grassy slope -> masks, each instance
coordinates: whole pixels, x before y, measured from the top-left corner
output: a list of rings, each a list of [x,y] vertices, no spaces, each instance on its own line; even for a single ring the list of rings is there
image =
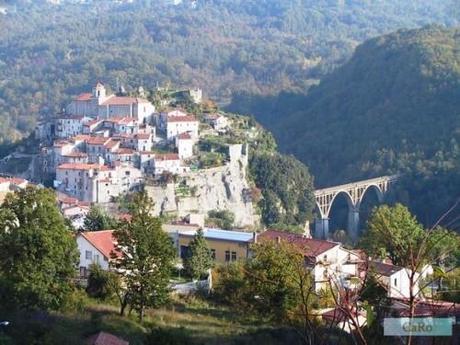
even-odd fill
[[[129,341],[131,345],[145,344],[146,335],[152,327],[163,327],[166,332],[170,331],[176,336],[180,335],[189,344],[248,344],[263,341],[265,345],[276,344],[282,344],[282,339],[277,340],[278,331],[253,320],[248,320],[236,315],[224,307],[217,307],[197,299],[189,299],[188,301],[178,300],[167,307],[153,311],[149,311],[143,325],[139,324],[134,315],[127,317],[120,317],[116,306],[108,304],[100,304],[93,301],[86,302],[84,308],[78,312],[55,313],[48,317],[41,315],[34,315],[32,319],[27,317],[23,314],[14,316],[4,314],[0,316],[11,321],[7,334],[14,339],[16,344],[30,344],[32,340],[40,344],[54,344],[81,345],[87,337],[101,330],[115,334]]]

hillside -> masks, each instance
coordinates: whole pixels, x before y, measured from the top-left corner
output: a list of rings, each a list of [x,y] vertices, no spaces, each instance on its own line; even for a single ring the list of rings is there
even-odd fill
[[[203,87],[206,94],[225,103],[235,91],[245,91],[255,94],[275,94],[281,90],[304,91],[326,73],[347,60],[357,44],[370,37],[405,27],[413,28],[430,23],[440,23],[450,26],[459,22],[457,0],[433,1],[414,0],[402,2],[398,0],[376,1],[299,0],[295,1],[261,0],[202,0],[191,6],[188,0],[177,6],[166,5],[167,1],[136,0],[131,4],[118,4],[114,1],[88,1],[84,4],[78,4],[74,1],[61,1],[62,5],[53,5],[43,1],[0,1],[7,7],[7,13],[0,15],[0,140],[17,138],[33,130],[37,116],[45,116],[58,112],[71,96],[87,89],[95,79],[102,79],[113,85],[123,84],[128,91],[140,84],[150,88],[170,81],[175,85]]]
[[[370,40],[359,46],[350,61],[323,80],[319,86],[312,88],[307,96],[285,94],[269,99],[239,99],[239,111],[257,110],[257,104],[263,104],[268,111],[256,117],[275,134],[282,150],[293,154],[310,167],[318,185],[328,185],[375,176],[381,174],[401,172],[418,175],[418,187],[407,186],[409,191],[418,190],[415,199],[428,195],[421,190],[423,184],[430,185],[430,198],[423,200],[433,207],[433,201],[444,208],[456,195],[458,188],[446,189],[448,185],[458,184],[452,174],[458,166],[458,145],[460,129],[460,30],[434,26],[416,30],[404,30]],[[441,183],[440,174],[449,174],[449,184]],[[438,182],[427,184],[426,178],[437,177]]]

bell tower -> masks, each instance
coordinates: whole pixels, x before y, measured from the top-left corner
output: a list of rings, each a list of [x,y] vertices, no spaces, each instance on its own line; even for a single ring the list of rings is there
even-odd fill
[[[99,81],[98,81],[92,91],[92,97],[96,99],[98,105],[102,104],[106,99],[107,98],[106,93],[106,89],[103,83]]]

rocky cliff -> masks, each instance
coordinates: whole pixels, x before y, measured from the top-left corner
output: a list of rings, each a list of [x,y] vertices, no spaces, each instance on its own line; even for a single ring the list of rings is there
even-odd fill
[[[247,156],[242,156],[237,159],[233,159],[224,166],[191,172],[185,174],[181,174],[176,183],[172,183],[162,186],[145,186],[146,190],[153,199],[155,203],[155,215],[172,213],[180,216],[184,216],[193,213],[207,214],[210,210],[231,210],[235,215],[235,227],[250,227],[258,224],[259,220],[252,203],[250,187],[248,183],[246,174],[247,168]]]

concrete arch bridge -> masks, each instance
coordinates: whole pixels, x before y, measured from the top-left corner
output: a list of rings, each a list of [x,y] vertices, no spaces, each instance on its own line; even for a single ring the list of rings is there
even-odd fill
[[[356,240],[358,236],[359,220],[359,213],[361,204],[367,192],[373,188],[376,192],[379,203],[382,203],[386,194],[389,190],[392,184],[399,178],[395,175],[390,176],[384,176],[336,186],[317,190],[315,192],[316,205],[319,212],[319,218],[315,219],[315,228],[314,237],[319,238],[329,238],[329,216],[334,202],[338,195],[344,194],[348,205],[348,232],[352,240]]]

